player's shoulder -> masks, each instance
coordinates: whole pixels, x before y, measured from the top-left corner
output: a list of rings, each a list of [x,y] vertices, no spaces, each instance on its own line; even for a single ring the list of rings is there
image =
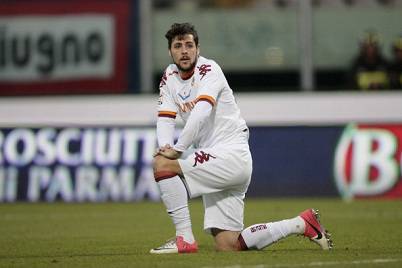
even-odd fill
[[[165,86],[168,82],[172,80],[172,77],[174,77],[178,75],[179,73],[177,67],[173,64],[171,64],[167,66],[162,75],[159,86],[160,89]]]
[[[199,67],[203,65],[208,65],[213,68],[219,68],[220,70],[220,66],[219,65],[215,60],[203,57],[204,56],[200,56],[197,62],[197,67]]]
[[[177,66],[174,64],[169,64],[165,70],[164,74],[168,77],[166,78],[175,77],[180,74],[179,73]]]
[[[198,75],[202,77],[210,73],[221,73],[222,71],[221,67],[219,65],[216,61],[200,56],[197,62],[196,68],[196,72],[198,72]]]

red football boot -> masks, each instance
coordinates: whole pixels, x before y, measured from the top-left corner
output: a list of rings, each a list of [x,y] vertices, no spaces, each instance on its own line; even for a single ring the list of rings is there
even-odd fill
[[[308,209],[300,213],[300,217],[305,221],[305,229],[304,236],[309,238],[312,241],[316,243],[324,250],[328,250],[333,248],[333,243],[330,237],[331,237],[330,233],[323,227],[319,221],[319,215],[318,210],[312,209]]]
[[[150,253],[157,254],[179,253],[196,253],[198,250],[198,246],[196,241],[195,240],[192,244],[185,242],[182,236],[177,236],[177,237],[168,241],[163,245],[157,248],[151,249]]]

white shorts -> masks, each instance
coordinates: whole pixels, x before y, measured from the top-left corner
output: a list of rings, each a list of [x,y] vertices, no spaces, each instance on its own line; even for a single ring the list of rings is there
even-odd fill
[[[209,233],[211,228],[216,228],[224,230],[237,231],[243,230],[244,204],[244,198],[250,182],[252,170],[252,160],[249,148],[248,143],[224,145],[187,151],[179,161],[184,177],[184,181],[188,190],[190,198],[202,196],[205,210],[204,219],[204,229]]]

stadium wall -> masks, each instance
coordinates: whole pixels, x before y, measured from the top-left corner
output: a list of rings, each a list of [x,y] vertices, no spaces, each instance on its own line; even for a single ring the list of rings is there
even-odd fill
[[[0,202],[27,201],[31,202],[46,201],[85,202],[159,200],[159,194],[152,175],[152,154],[156,148],[155,124],[156,120],[155,110],[157,95],[141,96],[0,98]],[[247,196],[341,196],[345,198],[402,198],[402,95],[395,92],[376,93],[264,94],[236,94],[237,101],[250,127],[250,144],[254,161],[253,180]]]

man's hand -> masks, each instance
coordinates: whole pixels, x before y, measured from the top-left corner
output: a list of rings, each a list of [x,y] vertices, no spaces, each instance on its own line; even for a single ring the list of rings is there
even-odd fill
[[[158,155],[161,155],[169,159],[174,160],[180,158],[180,157],[182,153],[182,152],[177,151],[172,148],[168,148],[164,149],[165,150],[159,152]]]
[[[177,151],[172,148],[169,144],[165,144],[167,145],[161,147],[154,155],[154,157],[158,155],[160,155],[172,160],[179,159],[182,153],[182,152]]]
[[[161,155],[159,154],[167,149],[169,149],[172,147],[168,144],[167,144],[163,146],[158,149],[157,150],[154,154],[153,157],[156,157],[157,155]]]

